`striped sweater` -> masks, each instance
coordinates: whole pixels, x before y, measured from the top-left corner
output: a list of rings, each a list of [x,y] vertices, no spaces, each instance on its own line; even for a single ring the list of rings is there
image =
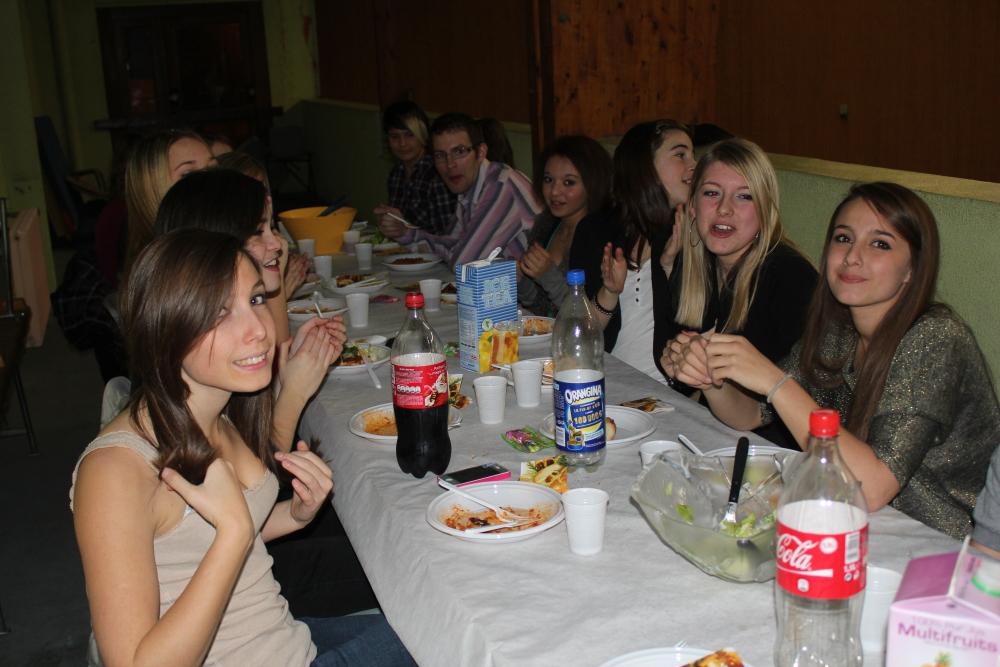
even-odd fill
[[[431,251],[440,256],[452,266],[483,258],[495,247],[502,246],[504,258],[519,259],[527,248],[527,237],[541,208],[535,198],[530,182],[526,176],[502,163],[483,160],[475,185],[468,191],[458,196],[454,225],[448,234],[438,235],[421,230],[412,230],[397,240],[402,244],[425,243]]]

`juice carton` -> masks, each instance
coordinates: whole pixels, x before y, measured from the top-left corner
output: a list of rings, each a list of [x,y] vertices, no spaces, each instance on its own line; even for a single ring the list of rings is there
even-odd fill
[[[462,368],[473,372],[482,373],[488,372],[493,358],[510,358],[511,354],[505,348],[513,345],[513,357],[516,361],[517,330],[508,325],[496,326],[500,323],[518,321],[516,274],[516,263],[511,260],[478,261],[456,265],[456,284],[458,295],[459,339],[459,355]]]
[[[971,548],[967,539],[961,551],[918,558],[909,563],[889,615],[886,660],[887,667],[995,667],[1000,664],[1000,562]]]

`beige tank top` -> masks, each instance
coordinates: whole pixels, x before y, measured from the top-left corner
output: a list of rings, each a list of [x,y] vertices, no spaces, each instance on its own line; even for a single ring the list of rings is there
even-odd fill
[[[269,470],[259,484],[243,491],[258,534],[225,612],[214,642],[204,664],[211,667],[266,665],[308,666],[317,653],[306,625],[293,619],[271,571],[272,560],[259,533],[274,505],[278,488],[277,480]],[[154,552],[159,584],[161,617],[184,590],[214,539],[215,529],[191,508],[186,508],[184,517],[173,529],[154,539]],[[80,462],[94,450],[109,447],[123,447],[134,451],[155,468],[158,451],[146,440],[130,432],[113,432],[96,438],[82,453],[73,472],[74,487]],[[73,487],[70,488],[70,506],[72,511]]]

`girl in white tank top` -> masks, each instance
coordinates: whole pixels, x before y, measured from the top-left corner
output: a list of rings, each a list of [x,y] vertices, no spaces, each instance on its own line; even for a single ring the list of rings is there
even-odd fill
[[[74,473],[71,500],[97,644],[104,665],[252,665],[413,664],[405,650],[380,615],[361,629],[363,642],[327,642],[325,627],[348,619],[293,619],[272,575],[264,542],[306,526],[326,500],[333,485],[330,469],[302,443],[291,453],[274,453],[271,441],[271,370],[275,351],[273,322],[265,304],[260,270],[235,237],[199,230],[184,230],[157,238],[138,258],[123,295],[123,318],[135,384],[128,409],[111,422],[81,456]],[[294,498],[275,505],[279,466],[293,479]]]

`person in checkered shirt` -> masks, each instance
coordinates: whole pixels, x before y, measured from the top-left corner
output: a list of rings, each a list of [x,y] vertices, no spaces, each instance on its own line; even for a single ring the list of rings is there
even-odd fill
[[[409,101],[401,101],[388,107],[383,116],[383,127],[390,150],[397,161],[387,179],[389,202],[375,208],[375,214],[380,217],[390,212],[433,234],[445,234],[450,231],[453,224],[457,196],[451,192],[439,175],[427,150],[429,139],[427,116],[419,106]]]

